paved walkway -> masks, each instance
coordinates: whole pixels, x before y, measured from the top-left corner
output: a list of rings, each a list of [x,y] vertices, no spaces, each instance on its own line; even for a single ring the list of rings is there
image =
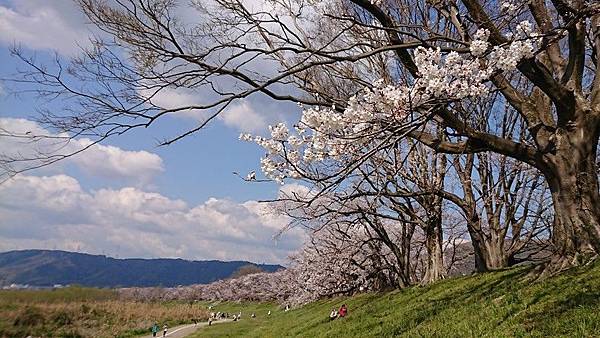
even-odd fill
[[[169,329],[167,333],[166,337],[173,338],[182,338],[187,336],[191,334],[201,327],[208,326],[208,322],[201,322],[196,325],[194,324],[189,324],[177,326]],[[233,321],[230,319],[221,319],[223,320],[213,321],[212,325]],[[158,338],[162,337],[162,327],[161,330],[157,335]],[[149,335],[145,335],[142,337],[153,337],[150,333]]]

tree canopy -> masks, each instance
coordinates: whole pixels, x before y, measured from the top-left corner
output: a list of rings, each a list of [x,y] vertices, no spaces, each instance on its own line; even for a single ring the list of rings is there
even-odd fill
[[[55,65],[43,65],[16,48],[13,53],[29,66],[14,80],[27,91],[65,103],[63,113],[40,110],[39,121],[71,137],[86,136],[98,141],[157,123],[166,116],[189,110],[205,111],[206,119],[179,134],[166,136],[163,146],[200,131],[232,103],[255,94],[300,104],[303,110],[301,119],[291,126],[282,123],[270,127],[270,136],[240,135],[243,140],[256,142],[268,152],[260,164],[266,177],[279,182],[298,180],[310,187],[310,192],[287,199],[302,205],[301,220],[319,219],[324,213],[310,214],[323,198],[336,207],[325,212],[346,219],[352,215],[393,251],[398,239],[391,240],[380,225],[382,218],[403,224],[401,250],[396,257],[410,258],[411,225],[420,225],[428,251],[430,275],[439,266],[447,232],[442,226],[450,216],[442,210],[450,203],[457,206],[474,248],[478,269],[484,270],[514,263],[516,253],[529,250],[525,244],[540,237],[553,253],[546,270],[552,272],[595,258],[600,252],[600,200],[598,180],[598,143],[600,131],[600,3],[590,0],[371,0],[276,0],[254,1],[230,0],[196,1],[156,0],[77,0],[82,11],[100,32],[92,47],[70,61],[57,59]],[[1,160],[7,175],[52,163],[71,154],[41,153],[31,158],[6,157]],[[203,103],[166,106],[159,98],[182,90],[203,94]],[[17,135],[38,141],[45,136]]]

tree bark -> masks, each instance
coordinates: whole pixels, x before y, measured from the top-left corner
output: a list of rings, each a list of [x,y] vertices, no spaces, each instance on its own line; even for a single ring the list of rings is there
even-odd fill
[[[548,168],[544,174],[550,186],[555,212],[554,227],[552,235],[552,242],[556,251],[555,258],[552,260],[550,270],[561,270],[569,266],[577,265],[600,254],[600,200],[596,158],[598,142],[598,131],[591,122],[589,127],[583,125],[571,131],[557,133],[556,148],[555,155],[550,158]]]
[[[463,210],[467,225],[467,229],[469,233],[474,252],[475,264],[475,270],[478,272],[485,272],[505,267],[509,264],[504,248],[504,238],[500,238],[496,230],[491,228],[489,236],[482,227],[480,213],[477,211],[478,207],[473,189],[473,180],[472,180],[475,156],[475,154],[468,154],[464,168],[461,168],[460,162],[455,161],[455,167],[458,168],[458,174],[461,181],[464,196],[463,199],[452,198],[452,201]]]
[[[480,266],[478,266],[478,271],[482,272],[495,270],[507,267],[509,260],[503,247],[503,243],[501,241],[493,240],[489,240],[482,243],[480,250],[481,253]]]
[[[421,284],[428,284],[442,279],[445,277],[445,273],[442,244],[443,238],[441,217],[431,217],[425,230],[426,234],[425,242],[427,251],[427,267]]]

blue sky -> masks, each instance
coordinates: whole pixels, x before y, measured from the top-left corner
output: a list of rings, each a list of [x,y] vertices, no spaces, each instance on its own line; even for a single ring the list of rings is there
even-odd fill
[[[157,140],[170,136],[196,122],[192,117],[179,116],[165,119],[147,130],[137,130],[118,138],[112,138],[87,154],[51,167],[25,173],[0,186],[0,251],[31,248],[53,248],[105,254],[123,257],[181,257],[191,259],[246,259],[255,261],[284,263],[287,255],[300,246],[303,236],[301,231],[292,231],[276,242],[271,237],[286,223],[282,216],[266,215],[256,200],[274,198],[282,187],[271,183],[248,183],[233,175],[233,170],[244,174],[252,170],[259,171],[260,147],[237,140],[240,132],[266,130],[268,124],[283,119],[293,120],[299,113],[295,105],[272,102],[263,97],[256,96],[237,105],[236,110],[216,121],[200,132],[167,147],[157,147]],[[56,52],[62,59],[77,54],[76,43],[84,44],[89,27],[70,0],[0,0],[0,77],[8,77],[24,64],[9,54],[9,47],[15,43],[40,60],[50,60]],[[0,83],[0,120],[5,128],[19,128],[23,131],[41,127],[29,120],[39,106],[60,110],[60,104],[47,104],[27,95],[12,97],[10,83]],[[28,145],[0,137],[0,152],[22,147],[25,153]]]

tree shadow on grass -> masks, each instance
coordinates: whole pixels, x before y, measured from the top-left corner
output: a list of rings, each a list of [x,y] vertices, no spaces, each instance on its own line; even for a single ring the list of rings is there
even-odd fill
[[[557,323],[568,321],[575,319],[580,320],[577,316],[572,315],[573,311],[587,311],[591,314],[595,314],[596,323],[598,319],[597,314],[600,313],[600,292],[590,292],[580,291],[580,292],[572,294],[566,296],[566,299],[559,301],[547,301],[543,303],[540,308],[535,311],[528,311],[522,320],[523,328],[528,332],[542,332],[549,331],[551,327],[559,327],[567,333],[574,329],[571,325],[558,325]],[[536,303],[531,303],[539,306],[546,297],[538,297]],[[586,325],[582,321],[580,324]],[[579,328],[586,330],[585,328]]]
[[[418,335],[418,329],[424,323],[431,320],[436,316],[447,311],[453,311],[459,307],[466,303],[471,303],[475,300],[480,299],[484,299],[492,297],[496,294],[502,294],[504,289],[514,284],[516,278],[523,276],[527,272],[522,270],[512,270],[497,276],[485,275],[478,276],[483,279],[475,281],[467,279],[460,281],[442,281],[433,285],[421,288],[420,292],[416,292],[408,297],[403,297],[402,301],[417,309],[413,311],[404,311],[402,314],[402,322],[396,322],[396,326],[392,327],[390,334],[393,336],[399,336],[405,334]]]
[[[561,327],[568,336],[572,336],[576,328],[571,325],[556,325],[560,321],[581,317],[568,315],[575,310],[583,310],[587,308],[590,313],[600,313],[600,280],[593,270],[600,268],[600,261],[590,266],[575,268],[549,279],[534,282],[529,290],[523,295],[520,289],[514,295],[523,300],[523,305],[506,314],[499,325],[518,315],[517,321],[526,332],[534,332],[548,334],[549,327]],[[557,334],[551,330],[553,334]]]

